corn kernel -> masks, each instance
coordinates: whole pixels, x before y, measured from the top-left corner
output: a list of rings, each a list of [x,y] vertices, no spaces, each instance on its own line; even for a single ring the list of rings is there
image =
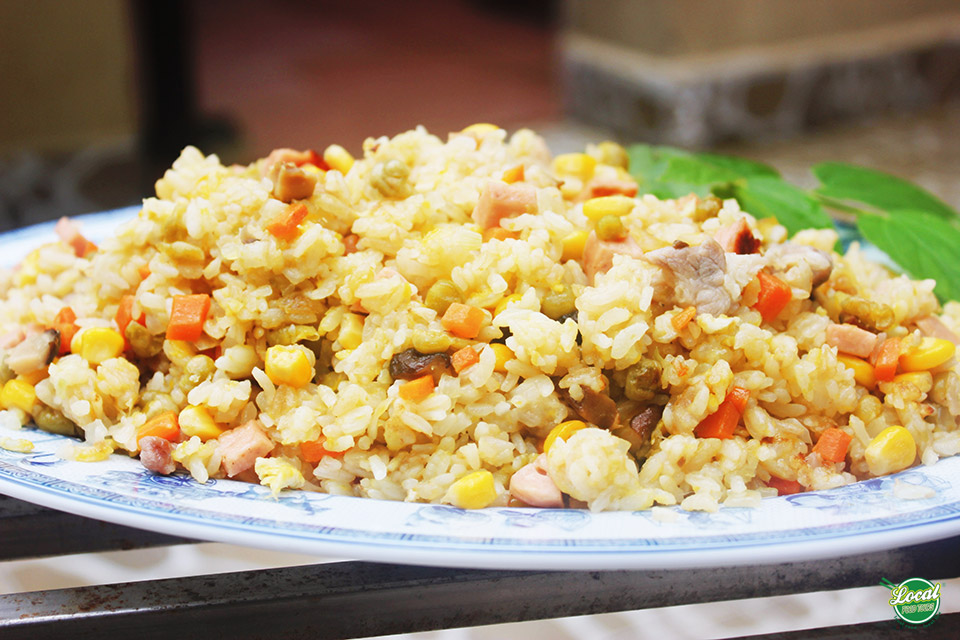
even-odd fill
[[[860,358],[843,354],[837,356],[838,361],[849,368],[853,369],[855,381],[861,385],[869,389],[873,389],[876,385],[876,379],[873,366],[866,361]]]
[[[475,123],[464,128],[461,133],[469,135],[479,136],[499,130],[501,128],[496,125],[489,123]]]
[[[612,195],[593,198],[586,201],[583,206],[583,212],[586,217],[595,222],[606,216],[614,216],[619,217],[630,213],[634,208],[636,201],[632,198],[622,195]]]
[[[490,471],[480,470],[468,474],[455,481],[450,487],[447,494],[447,498],[454,506],[464,509],[477,509],[486,507],[492,503],[497,497],[493,475]]]
[[[543,452],[547,453],[557,439],[567,440],[573,433],[582,429],[587,428],[587,424],[579,420],[571,420],[558,423],[549,433],[543,443]]]
[[[596,159],[584,153],[569,153],[556,156],[553,161],[553,168],[556,173],[565,176],[573,176],[583,180],[588,180],[593,176],[597,163]]]
[[[206,441],[219,437],[225,430],[219,427],[204,407],[191,405],[184,408],[180,413],[178,417],[178,423],[182,433],[189,437],[195,436],[199,437],[201,441]]]
[[[354,158],[348,151],[341,146],[336,144],[332,144],[325,149],[323,155],[323,160],[333,169],[345,174],[350,170],[354,163]]]
[[[322,178],[326,172],[322,169],[311,163],[306,163],[298,167],[303,171],[309,175],[312,175],[318,178]]]
[[[493,349],[496,359],[494,370],[501,373],[506,373],[506,363],[515,357],[515,356],[511,349],[504,344],[500,343],[493,343],[489,346]]]
[[[917,453],[915,440],[910,432],[904,426],[891,426],[880,432],[870,443],[866,448],[864,454],[870,473],[875,476],[890,474],[905,469],[913,464]]]
[[[358,314],[348,313],[342,318],[340,331],[338,335],[338,340],[341,346],[345,349],[356,349],[362,343],[363,323],[361,318]]]
[[[924,337],[918,346],[901,355],[899,361],[900,369],[905,372],[924,371],[932,369],[946,362],[955,355],[956,345],[948,339]]]
[[[500,300],[497,304],[494,311],[494,317],[498,315],[507,308],[507,306],[511,303],[517,302],[522,298],[522,294],[516,293],[517,294],[512,294]]]
[[[0,406],[4,409],[16,408],[26,413],[31,413],[36,400],[36,393],[33,385],[21,379],[13,379],[6,382],[0,391]]]
[[[314,370],[304,348],[296,346],[275,345],[267,349],[265,361],[265,372],[272,382],[277,385],[284,384],[297,388],[302,387],[311,381],[314,374]]]
[[[586,241],[590,233],[584,229],[570,234],[562,240],[562,261],[573,260],[578,260],[582,258],[583,253]]]
[[[928,393],[931,389],[933,385],[933,378],[931,373],[927,371],[902,373],[894,376],[893,381],[895,383],[912,385],[923,393]]]
[[[86,330],[84,329],[79,329],[73,336],[71,339],[69,347],[70,347],[70,352],[75,354],[79,354],[82,344],[83,335]]]
[[[110,443],[106,439],[92,445],[86,446],[76,446],[73,450],[73,457],[76,461],[83,462],[96,462],[108,459],[114,450]]]
[[[29,440],[20,438],[16,438],[0,437],[0,448],[10,451],[20,453],[28,453],[33,451],[35,447],[33,442]]]
[[[119,332],[113,329],[98,327],[93,327],[82,332],[78,353],[92,365],[97,365],[109,359],[121,355],[124,348],[124,339]]]

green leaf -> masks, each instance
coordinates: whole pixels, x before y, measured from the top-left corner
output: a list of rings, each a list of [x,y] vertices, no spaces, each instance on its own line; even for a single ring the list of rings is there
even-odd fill
[[[899,210],[919,210],[945,218],[951,218],[958,215],[954,209],[929,192],[907,181],[887,173],[843,163],[828,162],[814,166],[812,172],[823,185],[815,192],[828,198],[859,202],[883,211]]]
[[[893,210],[886,216],[863,214],[857,217],[857,225],[864,237],[884,252],[914,278],[932,278],[936,280],[935,292],[941,301],[960,299],[960,230],[936,215],[921,210]]]
[[[733,195],[739,202],[742,208],[759,219],[773,217],[789,231],[790,235],[807,228],[833,228],[833,221],[817,201],[802,190],[777,177],[755,176],[733,186]]]
[[[637,144],[628,148],[631,175],[637,181],[640,193],[650,193],[661,199],[672,199],[695,193],[702,197],[709,194],[709,187],[686,182],[664,181],[662,177],[671,159],[691,155],[687,152],[673,147]]]
[[[707,153],[697,153],[696,156],[700,160],[728,170],[737,174],[742,177],[766,176],[771,177],[778,177],[780,175],[776,169],[768,165],[754,161],[732,156],[718,155]]]

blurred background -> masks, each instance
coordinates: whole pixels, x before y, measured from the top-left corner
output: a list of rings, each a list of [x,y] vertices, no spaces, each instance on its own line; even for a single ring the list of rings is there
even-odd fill
[[[357,154],[365,137],[395,134],[420,124],[441,136],[475,122],[492,122],[511,130],[529,126],[544,134],[555,153],[581,149],[588,140],[646,141],[739,154],[772,163],[794,181],[805,183],[809,165],[828,159],[856,162],[913,179],[956,207],[960,203],[960,5],[954,0],[643,0],[408,0],[403,2],[306,0],[165,0],[0,0],[0,231],[58,217],[137,204],[187,143],[230,162],[248,163],[277,147],[317,148],[336,142]],[[790,628],[887,618],[889,608],[876,589],[769,600],[762,618],[732,612],[756,610],[719,604],[520,626],[436,637],[718,637]],[[0,568],[0,591],[43,589],[95,581],[118,581],[314,561],[305,557],[252,552],[223,545],[205,545],[197,548],[123,552],[78,560],[25,561]],[[945,610],[957,610],[960,596],[944,601]]]
[[[407,1],[251,0],[82,0],[0,0],[0,223],[3,230],[46,219],[138,203],[186,143],[231,162],[249,162],[279,146],[320,149],[334,141],[357,153],[364,137],[395,134],[420,124],[441,136],[475,122],[494,122],[512,131],[524,125],[542,131],[556,151],[569,151],[602,138],[716,148],[772,162],[790,177],[802,182],[811,163],[827,159],[859,162],[913,178],[953,204],[960,204],[960,181],[953,179],[960,164],[960,7],[955,0],[722,0],[411,0]]]

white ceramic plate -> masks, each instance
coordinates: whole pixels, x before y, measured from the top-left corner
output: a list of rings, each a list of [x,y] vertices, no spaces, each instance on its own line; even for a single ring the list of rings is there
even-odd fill
[[[174,535],[289,551],[395,563],[519,569],[629,569],[682,568],[783,562],[825,558],[904,546],[960,534],[960,457],[834,490],[766,499],[759,508],[721,508],[717,513],[685,512],[677,508],[659,508],[646,512],[593,514],[579,510],[496,508],[470,512],[446,506],[401,503],[288,491],[275,498],[264,487],[222,479],[201,484],[184,475],[161,477],[146,471],[137,461],[118,454],[99,464],[64,461],[55,452],[71,439],[32,429],[0,430],[0,436],[30,439],[36,447],[30,454],[0,450],[0,493],[67,512]],[[0,262],[8,266],[20,260],[30,249],[53,237],[51,223],[0,235]],[[95,240],[108,234],[118,221],[135,213],[131,209],[83,217],[84,233]]]

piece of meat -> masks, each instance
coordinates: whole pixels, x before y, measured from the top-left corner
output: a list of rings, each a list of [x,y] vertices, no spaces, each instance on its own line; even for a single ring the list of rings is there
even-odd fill
[[[597,391],[584,385],[583,389],[583,398],[579,401],[574,400],[566,389],[557,389],[559,396],[583,421],[604,429],[612,429],[619,426],[619,415],[616,404],[605,391]]]
[[[672,290],[673,300],[681,307],[695,306],[698,312],[719,315],[728,312],[733,302],[731,295],[723,286],[726,267],[726,261],[723,249],[712,237],[699,246],[666,247],[645,254],[647,260],[663,269],[666,288]]]
[[[176,468],[176,464],[171,456],[175,446],[171,441],[155,436],[146,436],[139,439],[140,453],[140,461],[145,468],[156,473],[163,475],[168,475],[174,472]]]
[[[727,226],[722,228],[715,234],[714,239],[718,242],[725,252],[734,253],[743,255],[757,253],[761,243],[752,233],[747,223],[746,218],[742,217],[735,222]]]
[[[273,194],[277,199],[287,203],[297,200],[309,198],[313,193],[317,183],[317,179],[314,175],[308,174],[302,169],[291,163],[278,163],[271,169],[270,176],[274,183]]]
[[[59,353],[60,343],[60,332],[55,329],[49,329],[40,333],[32,334],[9,351],[5,361],[11,370],[18,375],[25,375],[41,369],[51,363]]]
[[[839,324],[833,323],[826,328],[826,343],[837,348],[840,352],[865,358],[870,356],[877,344],[878,338],[876,334],[851,324]]]
[[[509,491],[512,496],[533,507],[548,508],[560,508],[564,507],[562,493],[547,473],[545,454],[541,454],[535,461],[526,465],[517,471],[511,478],[509,486]]]
[[[661,419],[664,409],[663,405],[649,404],[641,408],[639,412],[632,417],[629,423],[630,428],[638,435],[643,442],[649,442],[651,436],[654,430]]]
[[[221,456],[221,465],[224,471],[229,477],[233,477],[242,472],[253,467],[257,458],[266,456],[275,446],[257,420],[252,420],[220,435],[218,439]]]
[[[792,276],[791,270],[802,269],[809,269],[810,290],[829,280],[833,267],[831,256],[825,252],[810,246],[791,242],[787,242],[770,248],[765,254],[773,271],[787,274],[787,280],[795,282],[798,278]]]
[[[537,213],[537,197],[535,188],[527,185],[517,184],[510,185],[495,181],[491,181],[486,184],[472,213],[472,219],[484,229],[498,226],[503,218],[512,217],[527,213]]]
[[[643,257],[643,249],[628,235],[624,240],[616,241],[603,241],[598,238],[595,231],[591,231],[585,243],[583,253],[583,268],[591,284],[596,274],[606,272],[611,268],[614,256],[619,254],[637,258]]]
[[[922,317],[915,320],[915,324],[925,336],[949,340],[955,344],[960,344],[960,338],[942,322],[938,317],[930,315]]]

